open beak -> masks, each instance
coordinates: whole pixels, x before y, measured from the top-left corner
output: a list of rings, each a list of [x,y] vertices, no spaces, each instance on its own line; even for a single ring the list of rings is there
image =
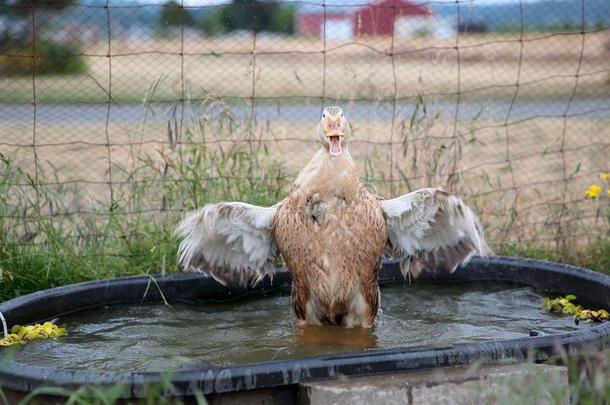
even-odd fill
[[[339,156],[342,152],[342,145],[341,145],[344,133],[340,126],[340,119],[334,120],[329,119],[327,123],[326,131],[326,135],[329,140],[329,150],[332,156]]]

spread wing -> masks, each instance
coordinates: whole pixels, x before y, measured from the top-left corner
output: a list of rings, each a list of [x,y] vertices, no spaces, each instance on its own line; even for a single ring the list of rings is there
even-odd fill
[[[239,202],[228,202],[207,205],[200,209],[189,213],[184,217],[176,230],[176,234],[183,238],[178,248],[178,263],[186,270],[206,272],[222,283],[238,283],[243,286],[260,282],[266,275],[273,276],[273,261],[277,253],[277,247],[272,234],[273,222],[277,206],[261,207]]]
[[[452,272],[461,264],[465,263],[474,255],[489,255],[491,251],[485,242],[482,227],[476,215],[461,199],[440,189],[426,188],[392,199],[379,202],[385,214],[388,233],[388,245],[386,249],[391,256],[400,259],[401,272],[405,277],[410,276],[416,277],[425,269],[440,269]]]

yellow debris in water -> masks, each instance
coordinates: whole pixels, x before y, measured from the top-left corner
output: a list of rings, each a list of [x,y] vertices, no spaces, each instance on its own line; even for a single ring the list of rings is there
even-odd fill
[[[582,310],[582,306],[575,304],[576,296],[572,295],[568,295],[564,297],[559,297],[552,299],[548,298],[544,298],[543,303],[544,308],[552,312],[563,314],[574,314]]]
[[[0,346],[9,346],[17,344],[23,344],[29,341],[58,337],[66,335],[65,328],[59,327],[51,322],[46,322],[42,324],[27,325],[29,326],[14,325],[11,329],[9,334],[0,340]]]
[[[544,297],[543,304],[544,308],[552,312],[568,315],[573,315],[574,320],[577,324],[579,321],[596,322],[600,322],[610,319],[610,313],[603,309],[596,310],[584,309],[582,306],[575,303],[576,299],[575,295],[570,294],[564,297],[559,297],[552,299]]]
[[[605,310],[601,309],[596,311],[594,310],[585,309],[574,315],[574,320],[577,324],[578,321],[601,322],[601,321],[610,319],[610,314]]]

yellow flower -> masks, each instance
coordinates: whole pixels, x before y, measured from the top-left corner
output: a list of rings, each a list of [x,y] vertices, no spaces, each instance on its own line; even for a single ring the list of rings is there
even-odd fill
[[[598,197],[602,190],[602,187],[601,187],[597,185],[591,185],[585,192],[585,197],[588,198],[594,198]]]
[[[603,179],[607,180],[610,179],[610,172],[604,172],[600,174],[600,178]]]

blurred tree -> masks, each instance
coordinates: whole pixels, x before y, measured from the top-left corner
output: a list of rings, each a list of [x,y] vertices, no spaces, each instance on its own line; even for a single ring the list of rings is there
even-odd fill
[[[279,33],[284,33],[290,35],[294,34],[295,7],[291,5],[281,6],[275,9],[271,20],[271,24],[268,31]]]
[[[294,16],[295,10],[293,6],[282,6],[278,1],[262,0],[232,0],[231,4],[219,7],[218,9],[206,13],[202,22],[202,29],[206,34],[211,35],[238,30],[263,31],[291,34],[294,32]]]
[[[14,58],[0,57],[0,73],[11,75],[31,75],[33,71],[39,74],[78,74],[86,72],[87,68],[86,62],[78,47],[50,39],[44,39],[43,33],[49,29],[50,22],[53,17],[76,3],[78,0],[0,0],[0,16],[5,16],[4,31],[0,32],[0,50],[4,50],[14,54]],[[37,32],[35,46],[33,46],[33,32]],[[32,21],[35,21],[35,27],[32,27]],[[36,49],[33,56],[32,49]],[[34,12],[35,18],[31,18]]]
[[[161,30],[168,28],[170,29],[174,28],[178,28],[182,26],[191,26],[194,24],[194,20],[190,12],[177,2],[173,0],[170,0],[164,4],[159,17],[158,25]]]
[[[223,24],[228,31],[232,31],[240,29],[250,30],[258,32],[267,28],[270,23],[270,18],[273,8],[277,7],[276,3],[265,2],[254,0],[233,0],[231,4],[224,7],[221,11]]]
[[[46,28],[52,16],[75,4],[77,0],[0,0],[0,16],[6,16],[4,27],[4,31],[0,33],[0,46],[5,48],[10,45],[15,46],[19,45],[24,46],[28,43],[30,43],[33,30],[31,25],[33,9],[36,13],[36,31],[40,31]]]
[[[0,0],[0,15],[9,15],[17,17],[31,16],[32,9],[36,8],[36,10],[57,13],[75,4],[77,0]]]
[[[204,13],[202,20],[202,29],[205,34],[209,36],[219,35],[227,32],[222,22],[221,15],[222,8],[216,8],[211,10]]]

